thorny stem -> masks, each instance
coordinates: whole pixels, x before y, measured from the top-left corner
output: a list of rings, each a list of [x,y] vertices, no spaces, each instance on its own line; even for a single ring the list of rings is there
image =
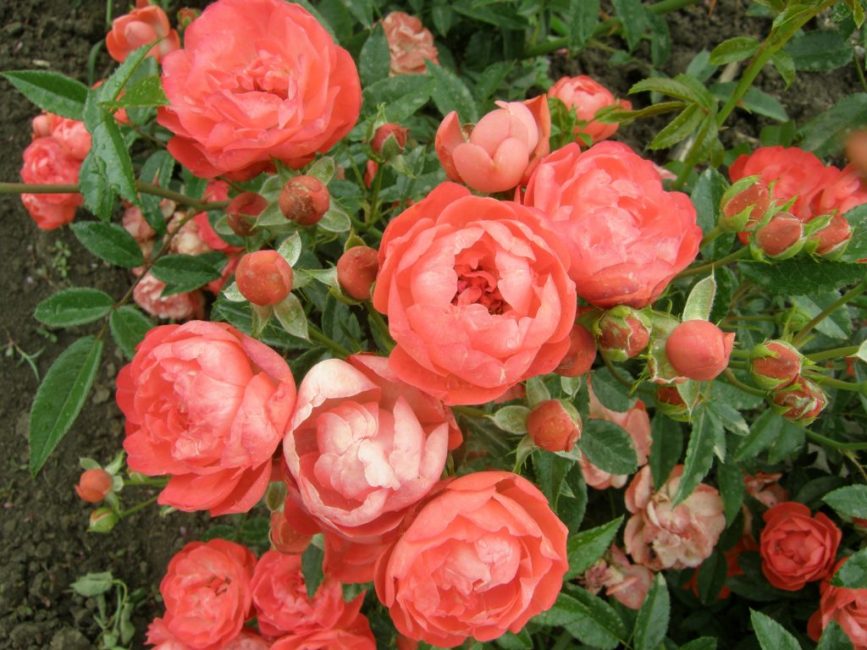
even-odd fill
[[[828,316],[854,298],[864,292],[867,287],[867,281],[863,281],[844,294],[837,300],[824,309],[806,324],[802,328],[795,336],[791,342],[796,346],[801,346],[811,331]]]

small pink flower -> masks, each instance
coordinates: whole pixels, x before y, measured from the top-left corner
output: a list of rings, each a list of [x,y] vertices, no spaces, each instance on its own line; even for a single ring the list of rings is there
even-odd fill
[[[426,70],[425,61],[438,62],[438,54],[431,32],[425,28],[418,18],[403,12],[396,11],[390,13],[383,19],[382,24],[388,44],[391,61],[391,67],[390,71],[392,75],[417,74],[424,74]]]
[[[33,141],[24,151],[21,175],[23,182],[33,184],[77,184],[82,160],[71,156],[68,151],[59,141],[52,137],[41,137]],[[43,230],[53,230],[73,221],[77,207],[83,204],[83,198],[79,193],[35,194],[26,193],[21,195],[21,200],[37,227]]]
[[[198,290],[166,296],[162,295],[166,284],[148,272],[136,285],[133,291],[133,298],[137,305],[156,318],[167,320],[180,321],[203,318],[204,314],[204,295]]]
[[[626,110],[631,110],[631,103],[626,100],[617,100],[611,92],[591,77],[584,75],[574,77],[561,77],[547,92],[548,97],[559,99],[569,108],[574,110],[578,119],[587,124],[575,126],[574,136],[586,135],[595,143],[611,137],[618,130],[618,124],[593,121],[596,115],[602,108],[617,105]]]
[[[161,39],[149,52],[158,62],[166,55],[180,47],[180,40],[177,32],[171,28],[167,16],[160,6],[148,4],[147,0],[138,0],[136,8],[129,13],[114,19],[111,30],[106,37],[106,46],[110,56],[118,62],[123,62],[132,51],[147,44]]]

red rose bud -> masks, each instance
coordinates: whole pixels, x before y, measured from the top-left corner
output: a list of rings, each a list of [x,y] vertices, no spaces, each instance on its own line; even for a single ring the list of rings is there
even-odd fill
[[[780,212],[773,216],[768,223],[758,228],[753,239],[751,247],[755,257],[761,260],[766,257],[775,260],[784,260],[792,257],[802,250],[806,241],[804,237],[804,223],[799,219],[788,212]]]
[[[235,234],[241,237],[246,237],[252,234],[256,219],[267,206],[267,200],[259,194],[252,192],[245,192],[234,197],[226,208],[227,222],[229,226]]]
[[[283,257],[276,251],[266,250],[247,254],[242,257],[235,272],[237,286],[241,294],[252,303],[260,306],[273,305],[280,302],[288,296],[292,289],[293,283],[293,274],[292,269]]]
[[[404,127],[398,124],[392,123],[387,123],[377,128],[371,141],[371,148],[377,154],[387,159],[392,157],[403,150],[406,144],[408,135],[408,130]]]
[[[598,333],[598,343],[600,351],[611,360],[621,362],[634,357],[647,347],[650,337],[650,321],[640,312],[628,306],[622,305],[613,308],[605,312],[596,325]]]
[[[783,341],[773,340],[756,345],[751,352],[750,367],[753,378],[757,385],[768,390],[775,390],[787,386],[796,380],[800,374],[803,357],[795,347]]]
[[[112,489],[113,483],[113,477],[103,469],[99,468],[85,470],[81,476],[78,484],[74,487],[78,497],[89,503],[100,503]]]
[[[852,236],[852,231],[848,221],[843,215],[837,213],[832,216],[824,226],[808,235],[807,239],[806,248],[809,252],[819,256],[831,258],[839,257],[845,250]]]
[[[827,404],[827,399],[821,388],[814,382],[803,377],[799,377],[789,385],[773,392],[771,400],[774,410],[785,418],[798,423],[806,425],[814,421]]]
[[[94,533],[107,533],[111,531],[119,521],[118,515],[110,508],[106,507],[102,507],[94,510],[90,514],[88,530]]]
[[[580,418],[574,419],[559,400],[547,400],[538,404],[530,413],[527,419],[527,428],[529,436],[538,447],[552,452],[565,451],[570,451],[581,436]]]
[[[279,206],[281,211],[286,218],[302,226],[311,226],[316,224],[328,210],[330,205],[330,196],[326,185],[316,177],[310,176],[298,176],[287,181],[282,190],[279,199]]]
[[[566,377],[574,377],[586,374],[591,368],[596,358],[596,341],[588,329],[581,324],[576,323],[570,333],[570,345],[563,359],[553,372]]]
[[[719,327],[707,321],[701,320],[688,320],[677,326],[666,340],[665,350],[669,361],[679,375],[699,381],[711,381],[727,368],[736,334],[723,332]]]
[[[867,177],[867,129],[862,129],[851,132],[847,137],[845,145],[846,156],[849,161],[859,172],[862,177]]]
[[[725,232],[752,232],[769,208],[771,200],[767,184],[756,175],[739,180],[726,190],[721,201],[721,213],[719,225]]]
[[[689,410],[676,386],[664,385],[657,386],[656,399],[658,410],[672,419],[679,421],[688,421],[689,417]]]
[[[377,250],[366,246],[357,246],[346,250],[337,262],[337,277],[339,285],[345,294],[357,300],[364,301],[370,298],[371,288],[376,278],[379,266]]]

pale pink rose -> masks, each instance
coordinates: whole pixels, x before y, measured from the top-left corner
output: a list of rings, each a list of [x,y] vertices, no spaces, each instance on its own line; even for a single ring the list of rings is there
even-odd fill
[[[162,84],[170,105],[159,109],[158,122],[176,135],[167,143],[170,153],[198,176],[210,178],[227,174],[234,178],[248,178],[272,166],[274,159],[296,169],[308,163],[317,152],[326,152],[352,129],[358,119],[361,103],[360,81],[354,61],[347,51],[337,46],[325,28],[300,5],[279,0],[220,0],[208,6],[185,31],[184,48],[168,54],[163,61]]]
[[[687,194],[665,191],[654,164],[640,157],[625,144],[607,141],[595,145],[582,153],[578,144],[572,143],[543,158],[529,181],[523,202],[544,212],[549,225],[569,249],[570,276],[575,281],[578,295],[594,305],[607,308],[622,304],[637,308],[647,306],[659,297],[674,277],[695,259],[703,233],[697,224],[695,209]]]
[[[133,298],[137,305],[150,314],[160,319],[179,321],[201,318],[204,316],[204,297],[200,290],[164,296],[162,294],[166,284],[148,272],[136,285],[133,291]]]
[[[551,120],[546,97],[540,96],[524,102],[497,102],[498,108],[488,113],[473,127],[463,127],[456,112],[448,113],[440,125],[435,136],[435,149],[448,178],[482,192],[491,193],[510,190],[527,179],[539,161],[550,149]]]
[[[83,161],[90,151],[92,142],[91,137],[82,121],[66,118],[50,113],[43,113],[32,120],[33,138],[52,137],[63,147],[70,156]]]
[[[680,569],[698,566],[713,553],[713,549],[725,527],[722,499],[716,489],[705,484],[699,484],[689,496],[677,506],[673,506],[673,499],[678,490],[683,472],[683,464],[675,466],[667,480],[657,491],[653,492],[650,466],[645,466],[635,475],[626,492],[625,499],[627,508],[632,515],[625,528],[624,539],[626,550],[637,563],[656,571],[673,568]]]
[[[34,140],[25,150],[23,156],[23,165],[20,173],[23,182],[33,184],[74,184],[78,182],[81,160],[70,155],[57,139],[50,137],[42,137]],[[21,197],[22,202],[39,229],[46,230],[54,230],[74,220],[76,210],[83,202],[82,196],[77,193],[36,194],[24,193]]]
[[[627,607],[634,610],[640,609],[647,595],[653,580],[653,573],[646,567],[632,564],[620,548],[614,544],[603,559],[599,560],[585,572],[581,581],[589,592],[596,594],[604,587],[608,596],[614,598]]]
[[[595,116],[601,109],[611,106],[617,105],[626,110],[631,110],[631,103],[626,100],[617,100],[611,92],[591,77],[584,75],[572,77],[561,77],[547,92],[548,97],[559,99],[564,104],[575,111],[577,118],[586,123],[575,127],[574,135],[578,137],[583,134],[589,137],[593,144],[611,137],[618,130],[618,124],[614,123],[609,124],[594,121]]]
[[[126,204],[122,218],[122,222],[123,226],[132,237],[139,243],[147,242],[153,239],[157,234],[145,218],[140,208],[134,205]]]
[[[170,250],[174,253],[188,255],[197,255],[209,252],[210,248],[201,237],[198,225],[194,219],[185,220],[187,215],[183,212],[176,212],[168,222],[167,229],[169,233],[174,233],[169,245]]]
[[[387,358],[370,355],[353,355],[345,361],[334,359],[322,361],[309,370],[300,385],[295,412],[283,445],[287,466],[297,485],[299,497],[305,509],[326,527],[350,538],[373,538],[394,530],[402,520],[405,510],[425,496],[440,477],[445,465],[450,435],[458,435],[452,413],[437,400],[402,382],[389,367]]]
[[[180,40],[177,32],[171,28],[167,16],[162,8],[145,0],[138,0],[136,8],[130,12],[114,19],[111,30],[106,37],[106,45],[109,55],[118,62],[123,62],[131,52],[138,48],[161,39],[150,51],[148,55],[159,61],[166,55],[180,47]]]
[[[789,497],[789,493],[779,482],[783,475],[782,473],[772,473],[758,472],[753,475],[744,475],[744,483],[747,494],[754,498],[766,507],[771,508],[781,502],[788,501]]]
[[[425,28],[417,17],[399,11],[390,13],[383,19],[382,24],[388,44],[391,61],[390,71],[392,75],[417,74],[424,74],[426,70],[425,61],[429,60],[434,63],[438,63],[438,54],[431,32]]]

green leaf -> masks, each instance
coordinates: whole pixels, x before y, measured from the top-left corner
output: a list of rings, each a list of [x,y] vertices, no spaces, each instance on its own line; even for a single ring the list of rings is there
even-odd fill
[[[823,630],[817,646],[815,650],[852,650],[853,647],[850,639],[838,624],[832,620]]]
[[[112,107],[123,108],[141,107],[145,108],[163,106],[169,103],[164,93],[159,76],[147,76],[130,85],[122,96],[112,103]]]
[[[723,500],[725,516],[727,525],[731,525],[741,508],[743,502],[745,490],[743,474],[741,470],[737,465],[728,463],[720,463],[717,467],[717,480],[719,487],[720,494]]]
[[[567,550],[569,562],[569,570],[565,579],[569,580],[582,574],[596,562],[610,547],[623,521],[622,516],[603,525],[580,532],[570,537],[567,544]]]
[[[649,461],[653,478],[653,482],[656,487],[661,486],[667,479],[673,468],[679,461],[683,447],[683,435],[680,424],[657,412],[651,423],[651,447]]]
[[[540,449],[533,454],[533,462],[535,473],[539,487],[545,495],[551,505],[552,510],[556,511],[562,486],[567,474],[576,462],[574,458],[565,457]]]
[[[791,56],[783,50],[779,50],[771,56],[771,62],[785,83],[787,90],[796,78],[796,70],[795,63]]]
[[[771,410],[767,410],[753,421],[749,435],[744,438],[734,454],[734,461],[740,462],[754,458],[762,451],[771,445],[782,430],[784,420]]]
[[[583,49],[592,36],[599,22],[600,12],[600,0],[570,0],[567,18],[569,43],[569,49],[574,52]]]
[[[692,320],[707,320],[712,310],[717,286],[714,276],[710,275],[696,283],[691,290],[684,307],[682,318],[683,321]]]
[[[863,279],[867,271],[862,265],[836,262],[816,261],[808,257],[796,257],[779,263],[767,264],[755,262],[741,262],[738,267],[745,277],[757,283],[770,294],[775,296],[788,295],[808,295],[830,291]]]
[[[123,306],[111,312],[110,321],[110,329],[115,342],[128,358],[132,358],[135,352],[135,348],[153,326],[152,322],[136,308],[131,306]]]
[[[317,590],[323,579],[322,563],[324,558],[324,553],[316,544],[310,543],[301,556],[301,567],[307,591],[308,597],[312,598]]]
[[[867,518],[867,485],[851,485],[837,489],[825,495],[822,500],[840,515],[849,518]]]
[[[182,255],[168,255],[158,259],[151,270],[154,276],[161,280],[167,285],[162,295],[169,295],[187,292],[200,287],[213,280],[218,279],[221,275],[220,271],[200,256]]]
[[[174,159],[165,149],[154,153],[147,158],[140,171],[140,177],[144,182],[153,184],[159,187],[168,188],[176,164]],[[165,233],[165,218],[160,207],[161,197],[143,192],[140,196],[140,201],[143,214],[146,220],[157,233]]]
[[[566,524],[570,534],[576,534],[584,520],[588,498],[587,487],[579,463],[573,463],[565,479],[565,485],[572,494],[564,493],[560,495],[557,512],[559,518]]]
[[[842,98],[830,109],[822,113],[803,126],[802,130],[803,138],[800,146],[804,149],[816,153],[820,158],[839,153],[842,149],[845,135],[851,130],[867,124],[867,93],[862,92],[849,95]]]
[[[694,411],[692,419],[692,428],[684,462],[684,470],[674,500],[675,505],[688,497],[709,471],[713,463],[714,445],[717,438],[722,432],[722,427],[718,420],[712,417],[705,407],[701,406]]]
[[[716,650],[717,646],[717,639],[710,637],[701,637],[680,646],[680,650]]]
[[[842,261],[849,262],[857,262],[858,260],[867,258],[867,205],[860,205],[848,211],[845,216],[852,230],[851,238],[843,254]]]
[[[100,595],[108,591],[112,587],[114,579],[111,572],[103,572],[99,573],[89,573],[79,578],[70,585],[73,591],[78,594],[88,598]]]
[[[829,71],[843,66],[851,62],[853,57],[853,50],[851,46],[840,32],[830,30],[826,31],[818,30],[804,33],[792,39],[785,48],[785,52],[791,56],[797,69],[805,71]]]
[[[381,24],[377,24],[372,31],[361,50],[359,61],[359,71],[363,86],[368,86],[389,76],[390,66],[390,56],[388,44]]]
[[[781,625],[768,616],[751,609],[750,614],[752,624],[762,650],[801,650],[801,647],[796,638],[792,635]]]
[[[690,104],[656,135],[647,147],[653,150],[656,150],[670,147],[690,136],[694,134],[700,125],[706,117],[696,104]]]
[[[726,178],[715,169],[710,168],[701,173],[693,188],[691,199],[696,208],[697,214],[697,220],[704,233],[710,232],[718,222],[719,206],[723,195],[728,186]]]
[[[131,158],[118,126],[112,115],[103,110],[102,115],[92,133],[92,144],[91,153],[105,165],[101,168],[110,187],[122,197],[133,203],[138,203],[134,174]]]
[[[665,638],[669,622],[670,612],[669,596],[666,582],[662,574],[656,574],[651,588],[638,613],[633,634],[635,650],[656,650]]]
[[[289,334],[302,339],[309,340],[308,325],[307,317],[302,304],[295,294],[290,293],[285,299],[273,307],[274,314],[282,326]]]
[[[38,389],[31,409],[29,425],[30,455],[30,473],[35,477],[63,437],[70,429],[81,409],[94,380],[101,356],[103,345],[101,340],[89,336],[77,340],[58,357],[49,369]]]
[[[99,104],[115,102],[140,65],[145,61],[152,47],[153,43],[141,46],[127,55],[125,59],[107,79],[97,88],[89,90],[83,113],[83,118],[88,129],[92,134],[98,124],[103,120],[103,116],[106,112]]]
[[[329,208],[317,224],[318,227],[329,232],[340,233],[346,232],[350,230],[352,226],[349,214],[340,204],[332,200]]]
[[[579,443],[581,451],[585,454],[590,462],[598,468],[612,474],[631,474],[637,470],[637,459],[631,437],[624,429],[610,421],[598,419],[589,419],[586,423]]]
[[[528,630],[525,628],[516,634],[508,632],[494,641],[494,644],[504,650],[532,650],[533,646],[532,638]]]
[[[397,122],[403,122],[414,114],[430,100],[433,83],[432,79],[428,76],[416,75],[402,75],[382,79],[365,88],[363,92],[365,105],[377,106],[382,103],[385,107],[385,118],[390,121]]]
[[[616,16],[620,19],[623,29],[624,36],[630,51],[634,50],[644,33],[650,26],[647,10],[640,0],[612,0]]]
[[[699,597],[702,603],[709,606],[718,600],[719,594],[725,584],[727,573],[727,562],[725,556],[717,549],[699,566],[697,578]]]
[[[527,418],[531,410],[524,405],[511,405],[498,409],[493,415],[487,416],[493,421],[496,426],[504,431],[515,434],[522,434],[527,432]]]
[[[715,107],[715,100],[709,91],[699,82],[688,75],[681,74],[672,79],[663,77],[651,77],[638,82],[630,88],[629,94],[645,91],[650,92],[655,92],[680,99],[688,103],[696,104],[710,110]]]
[[[108,222],[111,218],[115,204],[116,195],[109,185],[106,174],[104,162],[98,158],[95,152],[91,150],[83,162],[79,172],[79,188],[84,200],[85,207],[98,217],[101,221]]]
[[[572,636],[582,642],[603,650],[612,650],[626,639],[626,631],[622,621],[614,610],[606,602],[577,587],[568,594],[560,593],[553,607],[532,620],[542,626],[564,627]]]
[[[738,107],[752,113],[760,115],[782,122],[788,121],[789,117],[783,105],[774,97],[754,87],[750,87],[738,103]],[[710,89],[716,97],[724,101],[728,100],[731,95],[735,90],[736,82],[715,83]]]
[[[433,80],[431,95],[440,113],[444,116],[453,111],[457,111],[459,117],[462,122],[470,122],[475,123],[478,119],[478,110],[471,92],[460,78],[449,70],[428,60],[426,64],[428,73]]]
[[[531,407],[535,407],[538,403],[552,399],[550,393],[541,377],[532,377],[526,381],[525,386],[527,404]]]
[[[594,394],[603,406],[612,410],[622,412],[626,411],[632,406],[632,401],[628,395],[626,387],[619,383],[611,374],[607,368],[600,368],[592,372],[592,389]]]
[[[46,71],[28,70],[24,71],[11,71],[0,73],[5,78],[29,100],[43,110],[63,116],[70,119],[81,120],[88,91],[87,87],[79,81],[58,73]]]
[[[86,249],[96,256],[112,264],[126,268],[131,268],[142,265],[144,261],[142,253],[135,239],[122,227],[116,224],[88,221],[79,221],[70,225],[75,236]]]
[[[739,61],[749,58],[754,54],[760,44],[759,40],[751,36],[737,36],[726,40],[721,43],[712,50],[710,54],[710,63],[714,65],[724,65],[732,62]]]
[[[832,578],[831,584],[838,587],[843,587],[853,589],[860,589],[867,588],[867,549],[861,549],[849,557]]]
[[[56,293],[40,302],[36,307],[34,315],[37,320],[50,327],[69,327],[88,323],[99,319],[109,313],[113,303],[111,296],[99,290],[90,288],[71,288]]]

